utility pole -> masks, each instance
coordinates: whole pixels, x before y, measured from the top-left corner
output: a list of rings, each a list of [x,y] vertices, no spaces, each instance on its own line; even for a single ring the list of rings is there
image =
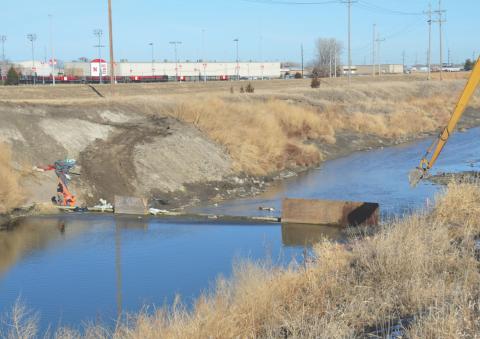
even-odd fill
[[[0,35],[0,41],[2,44],[2,64],[0,68],[0,80],[4,81],[3,80],[4,76],[3,72],[7,71],[6,70],[6,66],[5,49],[5,43],[7,39],[6,35]]]
[[[351,81],[351,69],[352,65],[351,50],[351,10],[352,4],[357,2],[357,0],[342,0],[342,3],[346,3],[347,4],[348,18],[348,82],[350,85]]]
[[[451,51],[449,47],[448,52],[448,59],[447,63],[449,67],[451,64]]]
[[[235,42],[236,46],[236,70],[237,82],[240,78],[239,65],[239,39],[237,38],[233,40]]]
[[[98,48],[98,52],[99,68],[99,83],[102,84],[103,72],[102,68],[101,49],[101,48],[105,46],[101,44],[101,42],[103,35],[103,31],[100,29],[96,29],[95,31],[94,29],[94,34],[98,39],[98,44],[95,46],[94,47]]]
[[[403,50],[402,57],[402,61],[404,73],[405,73],[406,65],[406,54],[405,50]]]
[[[337,42],[338,41],[334,40],[334,77],[337,78]]]
[[[152,75],[154,78],[155,74],[155,70],[154,65],[155,61],[154,56],[154,44],[155,43],[151,42],[149,44],[151,47],[151,63]]]
[[[301,64],[302,80],[304,77],[304,51],[303,42],[301,45]]]
[[[438,23],[439,25],[440,44],[440,80],[443,80],[443,31],[442,27],[443,25],[446,21],[443,17],[443,13],[447,12],[446,11],[442,9],[442,2],[443,1],[439,0],[438,5],[439,7],[437,11],[434,12],[438,15],[438,19],[439,20],[433,21]]]
[[[375,69],[376,67],[376,48],[375,48],[377,36],[376,38],[376,24],[373,24],[373,30],[372,49],[372,76],[375,77],[376,73]]]
[[[114,59],[113,38],[112,16],[112,9],[111,0],[108,0],[108,12],[109,32],[109,37],[110,57],[110,81],[112,89],[113,91],[113,87],[115,83],[115,70],[114,68],[115,64]]]
[[[330,43],[329,46],[330,44],[329,49],[329,78],[332,78],[332,47]]]
[[[176,81],[178,81],[178,58],[177,45],[182,44],[182,42],[180,41],[171,41],[170,44],[174,46],[174,51],[175,63]]]
[[[205,60],[205,31],[207,30],[203,29],[201,31],[202,35],[202,39],[201,44],[202,42],[201,60],[203,63]]]
[[[54,53],[53,34],[53,15],[50,14],[49,16],[50,26],[50,39],[51,55],[51,59],[52,79],[52,84],[54,87],[56,83],[55,74],[55,57]]]
[[[381,39],[378,36],[376,40],[377,44],[377,50],[378,68],[379,76],[383,75],[382,74],[381,65],[381,57],[380,52],[381,48],[381,42],[384,42],[386,40],[385,38]]]
[[[37,35],[33,33],[27,35],[27,39],[31,42],[32,52],[32,69],[33,85],[36,85],[36,71],[35,63],[34,44],[35,40],[36,42],[37,36]]]
[[[429,7],[428,12],[423,12],[428,15],[428,22],[427,20],[429,27],[429,38],[427,58],[428,70],[428,80],[431,80],[431,58],[432,36],[432,10],[431,3],[429,3]]]

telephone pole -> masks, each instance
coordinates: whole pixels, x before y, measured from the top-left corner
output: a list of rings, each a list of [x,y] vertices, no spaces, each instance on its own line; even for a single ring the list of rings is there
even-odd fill
[[[302,76],[302,80],[304,76],[304,53],[303,42],[301,45],[301,64]]]
[[[378,45],[377,44],[377,49],[378,69],[379,75],[380,77],[382,72],[381,67],[381,59],[380,50],[381,42],[384,42],[386,40],[385,38],[381,39],[378,36],[377,38],[375,41],[376,41]]]
[[[406,53],[404,49],[402,53],[403,67],[405,73],[406,65]]]
[[[6,70],[6,62],[5,55],[5,42],[7,39],[6,35],[0,35],[0,41],[2,44],[2,64],[0,68],[0,81],[3,81],[4,74],[2,73],[7,72]]]
[[[112,9],[111,0],[108,0],[108,12],[109,32],[109,37],[110,57],[110,81],[112,89],[113,91],[113,87],[115,83],[114,56],[113,41],[113,37],[112,16]]]
[[[352,65],[351,50],[351,10],[352,4],[357,2],[357,0],[341,0],[341,2],[347,4],[348,18],[348,82],[350,85],[351,81],[351,69]]]
[[[372,76],[375,77],[376,72],[375,68],[376,68],[375,64],[376,60],[375,61],[376,51],[375,45],[376,43],[376,24],[373,24],[373,30],[372,49]]]
[[[429,7],[428,11],[423,13],[428,14],[428,22],[427,20],[429,27],[429,34],[428,51],[427,55],[428,73],[428,80],[431,80],[431,63],[432,35],[432,10],[431,3],[429,3]]]
[[[434,21],[435,22],[439,24],[440,46],[440,80],[443,80],[443,28],[443,24],[447,21],[443,18],[443,14],[447,11],[443,10],[442,9],[442,0],[439,0],[438,4],[438,8],[439,9],[434,12],[438,15],[438,20]]]

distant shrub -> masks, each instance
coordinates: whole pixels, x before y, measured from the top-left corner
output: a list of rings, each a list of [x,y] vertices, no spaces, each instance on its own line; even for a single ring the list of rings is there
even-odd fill
[[[240,91],[240,93],[245,93],[245,90],[243,86],[241,86]]]
[[[302,74],[300,72],[296,72],[294,77],[296,78],[294,79],[301,79],[302,78]]]
[[[5,85],[18,85],[19,83],[19,76],[15,69],[12,66],[7,73],[7,78],[5,82]]]
[[[315,78],[312,78],[311,84],[311,88],[319,88],[321,83],[318,77],[313,77]]]
[[[230,88],[230,93],[233,94],[234,94],[234,88],[232,85]]]
[[[246,93],[254,93],[255,90],[252,84],[250,83],[249,83],[246,88],[246,90],[245,88]]]

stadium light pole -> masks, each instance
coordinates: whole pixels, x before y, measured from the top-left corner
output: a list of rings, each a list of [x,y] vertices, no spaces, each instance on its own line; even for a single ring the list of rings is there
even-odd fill
[[[32,54],[32,63],[33,85],[36,85],[36,71],[35,64],[34,45],[35,40],[36,42],[37,36],[37,35],[33,33],[31,33],[27,35],[27,39],[31,42]]]
[[[55,74],[55,58],[54,54],[53,35],[53,15],[49,14],[50,28],[50,40],[51,54],[51,58],[52,78],[52,84],[54,87],[56,83]]]
[[[109,38],[110,58],[110,81],[112,90],[115,83],[115,72],[114,65],[115,67],[114,57],[113,38],[113,34],[112,13],[112,7],[111,0],[108,0],[108,13],[109,33]]]
[[[2,65],[0,68],[0,80],[4,81],[3,80],[3,76],[4,78],[3,72],[5,69],[5,64],[6,66],[5,59],[5,43],[7,39],[6,35],[0,35],[0,41],[2,44]]]
[[[102,72],[101,53],[101,48],[105,46],[101,44],[101,42],[103,35],[103,31],[100,29],[96,29],[94,30],[94,34],[98,39],[98,44],[95,46],[94,47],[98,48],[98,52],[99,68],[99,83],[102,84]]]
[[[238,81],[240,77],[239,76],[239,39],[237,38],[233,40],[235,42],[236,48],[236,73],[237,81]]]
[[[180,41],[170,41],[170,44],[174,46],[174,50],[175,66],[176,77],[176,81],[178,81],[178,56],[177,45],[182,44],[182,42]]]
[[[151,60],[152,66],[151,64],[152,70],[152,76],[155,76],[155,72],[154,63],[155,62],[154,57],[154,44],[155,43],[151,42],[149,44],[151,47],[151,58],[152,62]]]

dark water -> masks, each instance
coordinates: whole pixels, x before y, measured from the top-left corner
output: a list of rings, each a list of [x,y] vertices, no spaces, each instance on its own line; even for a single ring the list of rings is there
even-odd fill
[[[146,304],[162,305],[171,303],[177,292],[188,305],[203,291],[213,287],[217,275],[231,276],[233,262],[247,258],[255,260],[269,260],[276,264],[287,264],[294,258],[300,260],[305,246],[325,236],[341,240],[342,234],[335,228],[311,226],[232,223],[215,223],[195,220],[119,218],[111,216],[75,215],[29,218],[10,231],[0,233],[0,313],[7,311],[19,296],[30,308],[40,312],[42,328],[63,324],[77,326],[83,321],[113,321],[119,312],[136,312]],[[399,215],[424,206],[426,199],[432,199],[438,187],[424,183],[414,190],[409,187],[407,176],[410,169],[415,167],[429,141],[415,144],[356,154],[349,157],[329,162],[320,168],[291,179],[272,187],[260,197],[233,201],[217,206],[205,206],[197,211],[236,215],[279,215],[281,197],[323,198],[380,202],[384,217]],[[466,133],[456,134],[448,145],[437,166],[438,171],[472,170],[480,159],[479,129],[472,129]],[[275,207],[278,211],[265,213],[258,210],[259,206]]]

